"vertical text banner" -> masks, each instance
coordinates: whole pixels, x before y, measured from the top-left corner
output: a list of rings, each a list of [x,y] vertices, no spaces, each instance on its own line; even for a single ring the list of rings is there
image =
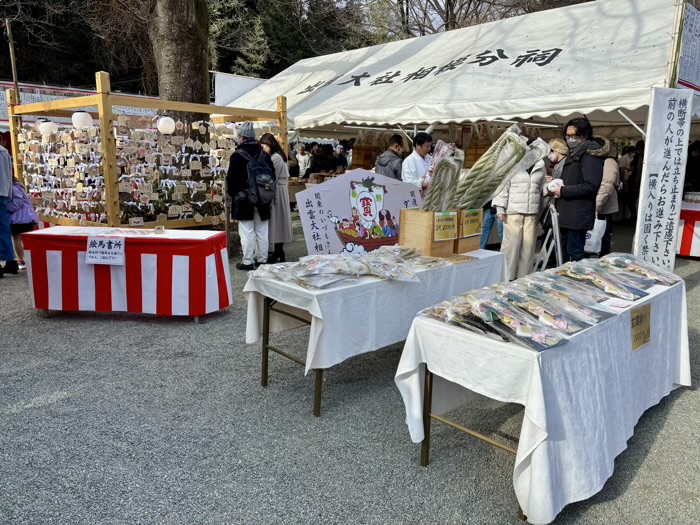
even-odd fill
[[[638,217],[633,248],[633,253],[654,264],[670,270],[674,269],[679,220],[691,124],[693,91],[686,89],[653,88],[652,93],[640,190],[640,201],[638,207]]]

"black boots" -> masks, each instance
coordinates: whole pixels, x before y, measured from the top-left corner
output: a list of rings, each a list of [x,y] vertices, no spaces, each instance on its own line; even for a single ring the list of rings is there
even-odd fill
[[[19,271],[19,268],[18,263],[15,259],[11,261],[6,261],[5,264],[4,269],[4,273],[17,275]]]
[[[286,257],[283,248],[283,243],[274,243],[274,250],[272,253],[268,254],[268,258],[267,263],[272,264],[279,262],[281,263],[286,262]]]

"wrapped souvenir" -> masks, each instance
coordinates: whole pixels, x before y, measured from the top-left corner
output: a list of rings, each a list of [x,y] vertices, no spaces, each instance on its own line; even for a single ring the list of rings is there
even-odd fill
[[[589,265],[576,262],[569,262],[552,271],[556,274],[564,276],[598,288],[606,293],[610,295],[630,302],[648,295],[642,290],[626,285],[622,282],[611,275],[597,270]]]
[[[400,257],[392,255],[374,255],[371,251],[369,254],[363,255],[361,259],[369,274],[380,278],[393,280],[418,282],[418,279],[415,274]]]
[[[683,280],[676,275],[660,268],[642,259],[631,254],[616,253],[612,253],[601,258],[601,262],[612,267],[623,269],[637,273],[647,278],[655,280],[659,284],[666,286],[671,286]]]
[[[520,311],[504,300],[500,298],[495,290],[489,289],[483,289],[469,293],[466,300],[471,303],[472,311],[486,322],[498,322],[508,334],[511,340],[538,351],[553,347],[566,342],[567,337],[560,332],[542,324],[530,316]]]
[[[556,291],[561,291],[571,293],[575,293],[580,296],[593,303],[600,303],[604,301],[609,300],[612,296],[595,287],[586,285],[580,281],[554,273],[556,269],[552,269],[544,272],[537,273],[537,279],[540,284]],[[529,276],[524,279],[529,279],[533,276]]]
[[[352,279],[352,276],[337,274],[317,274],[315,275],[310,275],[303,277],[297,279],[298,284],[307,288],[324,288],[342,281]]]
[[[407,260],[407,263],[411,268],[426,269],[438,268],[447,264],[447,260],[446,262],[445,259],[439,257],[423,256],[418,256]]]
[[[456,325],[478,334],[497,340],[504,342],[510,341],[508,335],[501,329],[499,329],[493,321],[489,322],[485,321],[481,316],[474,313],[472,307],[470,300],[465,296],[461,296],[452,300],[444,312],[445,320],[451,324]]]
[[[294,280],[294,276],[291,270],[299,263],[289,262],[282,263],[261,265],[255,270],[249,273],[251,276],[257,278],[270,278],[285,281],[289,281]]]
[[[600,306],[599,303],[595,300],[575,292],[570,288],[566,289],[546,279],[542,279],[543,274],[539,273],[519,280],[517,281],[527,286],[528,293],[538,294],[535,296],[543,295],[550,301],[555,302],[566,315],[583,323],[594,325],[614,315],[615,314]]]
[[[355,277],[369,273],[366,266],[360,258],[352,256],[334,255],[312,255],[301,258],[297,265],[293,268],[292,272],[297,279],[314,275],[331,274],[336,274]]]
[[[544,295],[528,289],[527,286],[518,286],[514,282],[509,285],[502,285],[497,288],[502,297],[508,302],[531,315],[544,325],[567,334],[573,334],[581,331],[589,326],[587,323],[580,322],[579,320],[569,315],[555,302],[550,300]]]
[[[642,290],[648,290],[658,282],[654,279],[648,278],[640,274],[625,268],[621,268],[607,264],[601,261],[593,260],[587,264],[594,269],[602,273],[607,274],[619,280],[625,284],[634,288]]]
[[[446,314],[446,310],[452,303],[448,300],[424,309],[417,313],[417,316],[422,316],[431,318],[446,322],[447,321]]]

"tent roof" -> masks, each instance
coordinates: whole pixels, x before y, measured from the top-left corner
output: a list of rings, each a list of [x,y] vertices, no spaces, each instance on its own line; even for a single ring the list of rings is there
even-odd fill
[[[287,96],[290,128],[310,128],[331,124],[383,125],[457,122],[521,118],[546,119],[555,115],[565,116],[577,113],[598,115],[621,108],[633,110],[649,104],[651,87],[664,87],[671,52],[676,0],[598,0],[588,3],[511,18],[467,28],[360,49],[302,60],[230,104],[234,106],[276,110],[276,96]]]

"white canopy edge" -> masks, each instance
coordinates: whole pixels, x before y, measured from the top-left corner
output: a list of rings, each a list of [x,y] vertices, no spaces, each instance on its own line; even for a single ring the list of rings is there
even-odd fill
[[[676,22],[676,0],[598,0],[587,3],[503,20],[448,32],[303,60],[233,102],[232,106],[271,110],[276,109],[276,96],[287,96],[290,128],[306,129],[335,124],[381,126],[528,119],[557,123],[572,115],[583,114],[618,125],[626,123],[616,110],[639,114],[633,120],[644,122],[652,88],[666,85]]]

